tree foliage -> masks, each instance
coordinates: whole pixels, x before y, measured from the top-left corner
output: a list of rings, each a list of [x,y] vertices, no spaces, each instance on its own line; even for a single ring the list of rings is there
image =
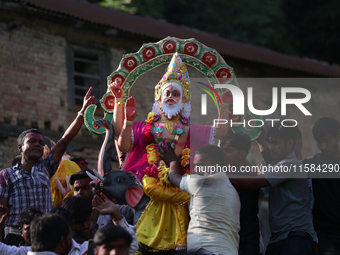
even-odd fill
[[[224,37],[246,43],[260,46],[284,53],[323,60],[333,63],[339,63],[340,53],[339,41],[340,11],[340,1],[334,0],[319,1],[315,0],[261,0],[239,0],[235,1],[225,0],[197,0],[193,1],[181,0],[164,1],[158,0],[101,0],[101,4],[137,14],[163,20],[176,24],[194,28]]]

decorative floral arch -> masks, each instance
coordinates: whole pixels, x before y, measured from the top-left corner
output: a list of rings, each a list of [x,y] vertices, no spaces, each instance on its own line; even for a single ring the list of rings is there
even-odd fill
[[[112,121],[114,106],[114,97],[109,89],[109,85],[114,81],[121,86],[124,92],[123,98],[124,102],[128,99],[130,92],[134,85],[141,76],[164,64],[169,63],[174,53],[177,52],[185,64],[195,69],[204,75],[208,81],[208,85],[214,88],[214,84],[230,84],[238,86],[233,68],[227,64],[217,51],[204,45],[193,38],[185,40],[173,37],[167,37],[159,42],[143,44],[137,53],[132,53],[123,55],[118,68],[107,77],[107,81],[108,89],[100,101],[101,106],[104,111],[104,118]],[[98,130],[93,127],[94,115],[96,108],[95,104],[87,108],[85,119],[85,125],[92,133],[99,134],[104,134],[106,130],[102,127]],[[248,134],[253,141],[261,134],[257,128],[247,130],[241,126],[237,127],[232,127],[233,132],[242,132]],[[261,117],[248,113],[253,118],[259,119]],[[222,93],[223,89],[216,89],[217,93]]]

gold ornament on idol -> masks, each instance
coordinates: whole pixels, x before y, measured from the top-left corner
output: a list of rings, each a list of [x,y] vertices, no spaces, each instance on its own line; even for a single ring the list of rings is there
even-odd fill
[[[187,100],[191,100],[190,83],[190,79],[187,70],[187,68],[180,57],[177,52],[173,55],[173,56],[167,68],[167,70],[163,77],[158,83],[155,88],[155,100],[157,100],[161,97],[162,91],[162,87],[166,84],[172,82],[176,83],[182,87],[184,96]]]
[[[178,124],[180,123],[180,118],[179,114],[176,118],[177,119],[170,120],[166,118],[166,117],[162,115],[161,118],[161,122],[168,131],[170,135],[171,134],[173,133],[173,127]]]

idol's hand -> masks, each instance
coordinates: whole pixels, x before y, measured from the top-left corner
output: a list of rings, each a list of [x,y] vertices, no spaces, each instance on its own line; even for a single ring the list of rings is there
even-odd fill
[[[136,103],[134,98],[132,97],[131,97],[127,99],[125,107],[125,120],[130,121],[134,121],[137,115],[136,108]]]
[[[228,104],[232,103],[233,99],[233,98],[232,94],[230,90],[225,90],[227,91],[223,92],[222,97],[222,102]]]
[[[111,92],[115,97],[116,98],[122,98],[123,96],[123,89],[116,83],[114,82],[110,84],[109,87],[109,88]]]

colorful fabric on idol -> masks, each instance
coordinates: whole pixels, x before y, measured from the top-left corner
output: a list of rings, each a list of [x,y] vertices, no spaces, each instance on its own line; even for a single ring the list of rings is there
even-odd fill
[[[150,113],[146,122],[144,129],[144,136],[147,142],[146,149],[149,166],[144,171],[144,176],[142,180],[144,192],[150,197],[150,201],[141,216],[136,225],[137,231],[137,238],[143,247],[149,250],[156,251],[163,250],[176,249],[176,247],[186,247],[186,242],[187,230],[189,221],[188,216],[188,208],[186,204],[190,199],[190,195],[171,185],[168,178],[168,168],[163,161],[158,161],[157,151],[161,146],[166,148],[166,144],[161,136],[164,127],[162,123],[155,123],[160,117]],[[190,172],[189,166],[190,148],[184,148],[180,164],[183,174]],[[186,131],[183,125],[176,125],[173,128],[174,132],[184,135]],[[174,147],[177,141],[175,137],[171,142]]]
[[[125,171],[131,171],[142,181],[144,192],[150,197],[150,201],[143,212],[136,225],[137,230],[136,235],[141,247],[154,251],[174,249],[186,246],[186,240],[189,217],[188,207],[185,203],[190,200],[190,195],[171,185],[168,178],[168,169],[164,162],[158,159],[158,151],[163,147],[170,146],[175,147],[180,137],[186,135],[185,144],[181,144],[184,148],[181,153],[182,155],[179,164],[179,168],[182,174],[186,174],[190,173],[190,152],[194,153],[197,148],[214,142],[214,129],[210,126],[193,125],[189,123],[191,94],[190,89],[190,81],[186,66],[177,53],[175,53],[168,67],[167,71],[155,88],[155,102],[152,113],[150,113],[145,121],[133,123],[132,128],[130,149],[121,168]],[[161,97],[164,89],[170,85],[180,89],[186,99],[183,108],[179,113],[167,118],[161,114]],[[167,131],[171,138],[164,139],[162,134],[166,128]],[[190,142],[190,135],[195,136]]]

